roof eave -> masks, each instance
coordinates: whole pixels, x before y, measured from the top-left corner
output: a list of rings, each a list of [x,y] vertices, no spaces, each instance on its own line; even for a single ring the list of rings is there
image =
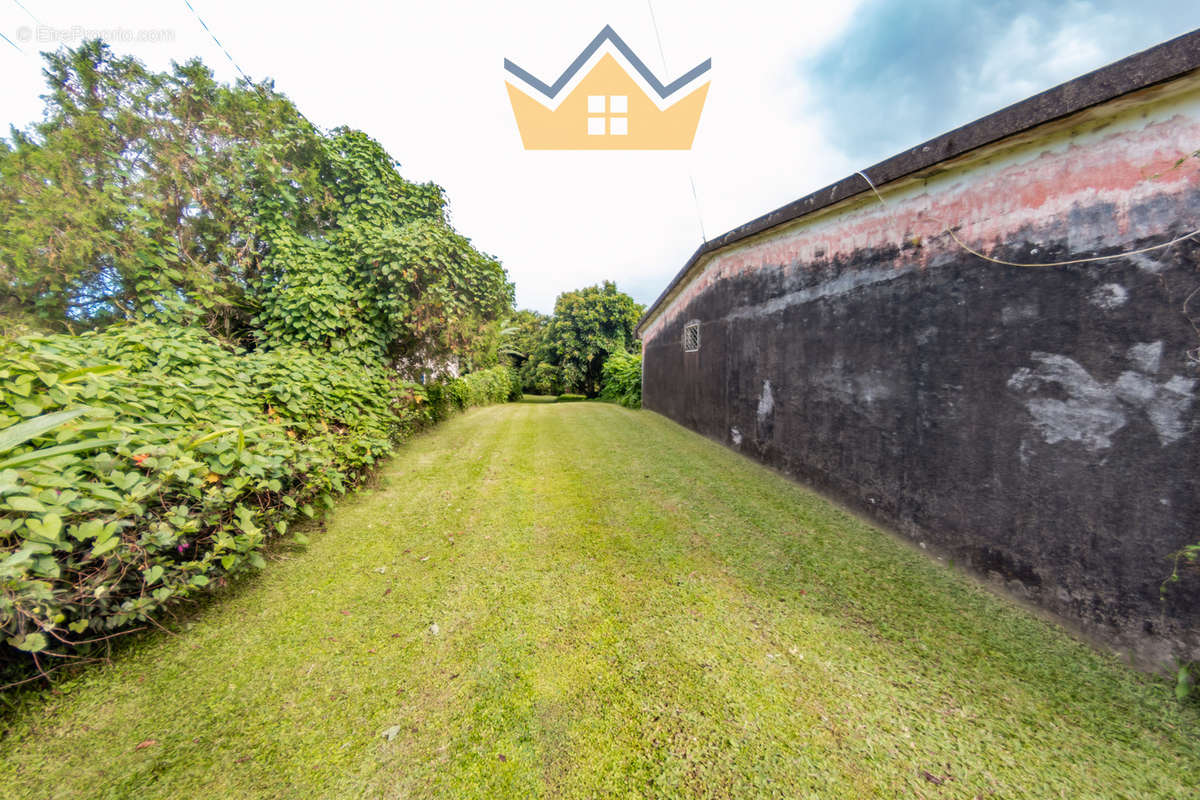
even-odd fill
[[[1041,125],[1063,118],[1130,93],[1178,78],[1200,68],[1200,28],[1066,82],[936,137],[863,170],[875,186],[881,186]],[[702,244],[693,254],[639,320],[636,330],[640,337],[645,325],[653,319],[696,264],[707,255],[775,227],[795,220],[871,189],[861,175],[855,173],[828,186],[767,213]]]

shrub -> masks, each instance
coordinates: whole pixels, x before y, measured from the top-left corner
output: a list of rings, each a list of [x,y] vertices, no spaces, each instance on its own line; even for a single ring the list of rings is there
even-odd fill
[[[504,402],[520,398],[520,382],[512,368],[505,366],[495,366],[424,388],[429,405],[431,422],[438,422],[457,412],[473,406]]]
[[[641,356],[622,351],[618,351],[609,356],[603,365],[601,398],[631,408],[640,408],[642,392],[641,379]]]
[[[12,673],[149,618],[156,611],[229,576],[265,565],[260,550],[267,539],[288,533],[293,522],[331,506],[333,496],[354,486],[403,438],[448,414],[436,398],[449,397],[454,405],[504,401],[512,384],[506,367],[489,370],[427,389],[398,379],[393,370],[343,354],[314,354],[297,346],[248,353],[226,347],[199,329],[133,324],[77,336],[60,335],[0,342],[0,636],[0,671]]]
[[[521,401],[523,398],[522,384],[519,372],[515,367],[507,367],[509,382],[509,391],[506,400],[510,402]]]
[[[466,375],[453,381],[462,385],[465,402],[463,408],[473,406],[505,402],[513,390],[513,382],[509,368],[505,366],[497,366]]]
[[[578,394],[572,394],[568,393],[559,395],[556,399],[556,402],[575,402],[587,400],[586,395]]]
[[[533,393],[544,395],[558,395],[562,390],[561,370],[554,364],[543,362],[536,364],[527,384]]]

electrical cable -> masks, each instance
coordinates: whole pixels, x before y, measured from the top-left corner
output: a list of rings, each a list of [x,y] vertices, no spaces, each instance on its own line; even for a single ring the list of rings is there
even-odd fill
[[[20,0],[11,0],[16,5],[22,10],[38,25],[42,25],[41,21],[34,15],[30,12],[28,8],[21,3]]]
[[[1166,248],[1200,234],[1200,228],[1166,242],[1151,246],[1109,255],[1040,263],[1026,263],[1009,261],[988,256],[970,247],[959,238],[951,226],[947,225],[940,219],[933,219],[945,227],[938,235],[948,234],[957,245],[967,252],[989,262],[1007,266],[1022,268],[1034,268],[1057,267],[1117,259],[1151,252]],[[862,170],[855,172],[867,182],[875,196],[891,217],[892,211],[891,206],[886,202],[870,178]]]
[[[204,29],[238,72],[246,81],[253,83],[247,74],[234,59],[230,53],[220,41],[192,5],[191,0],[183,0],[184,3]]]
[[[697,192],[694,177],[689,170],[689,179],[696,208],[698,221],[702,237],[702,243],[706,243],[707,239],[703,222],[700,203]]]
[[[236,61],[228,50],[220,41],[195,9],[189,0],[182,0],[199,23],[225,55],[229,61],[246,82],[258,90],[265,98],[269,97],[261,84],[255,83]],[[292,103],[293,109],[297,115],[316,130],[320,132],[321,128],[314,123],[305,115],[300,110],[296,104]]]
[[[708,243],[699,199],[693,174],[689,168],[688,175],[697,215],[698,223],[702,238],[702,243]],[[664,71],[664,78],[670,75],[660,34],[652,4],[652,0],[647,0],[648,7]]]
[[[1,38],[16,50],[23,55],[28,56],[29,54],[27,53],[7,36],[0,31],[0,38]]]

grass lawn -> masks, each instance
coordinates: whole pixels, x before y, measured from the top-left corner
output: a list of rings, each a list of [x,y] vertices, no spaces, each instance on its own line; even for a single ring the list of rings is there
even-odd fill
[[[473,411],[409,443],[383,471],[379,487],[344,501],[307,547],[276,546],[263,573],[232,588],[172,627],[123,647],[112,661],[25,703],[1,721],[0,786],[4,797],[271,798],[419,797],[460,798],[671,797],[904,798],[1195,798],[1200,781],[1200,713],[1175,703],[1167,684],[1135,674],[796,485],[656,415],[597,403],[510,404]]]

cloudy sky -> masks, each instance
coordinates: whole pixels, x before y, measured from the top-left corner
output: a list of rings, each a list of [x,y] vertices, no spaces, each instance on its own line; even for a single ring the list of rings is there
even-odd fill
[[[652,0],[664,51],[660,54],[647,0],[576,3],[516,0],[507,3],[421,2],[262,3],[251,0],[190,0],[244,71],[256,79],[270,77],[318,126],[357,126],[382,142],[410,179],[436,181],[448,189],[453,223],[478,246],[501,259],[516,282],[518,305],[550,312],[557,293],[610,278],[644,304],[653,300],[706,236],[713,236],[935,135],[1097,67],[1200,26],[1200,3],[1190,0],[1056,2],[1049,0],[872,0],[712,3],[699,0]],[[693,149],[689,152],[525,152],[505,93],[502,60],[511,59],[545,81],[553,81],[605,24],[610,24],[661,78],[671,79],[711,56],[713,81]],[[23,127],[40,116],[43,88],[37,51],[75,42],[85,31],[105,31],[117,52],[133,53],[155,69],[198,55],[228,81],[237,73],[182,0],[107,2],[59,0],[0,0],[0,30],[25,53],[0,40],[0,106],[6,123]]]

